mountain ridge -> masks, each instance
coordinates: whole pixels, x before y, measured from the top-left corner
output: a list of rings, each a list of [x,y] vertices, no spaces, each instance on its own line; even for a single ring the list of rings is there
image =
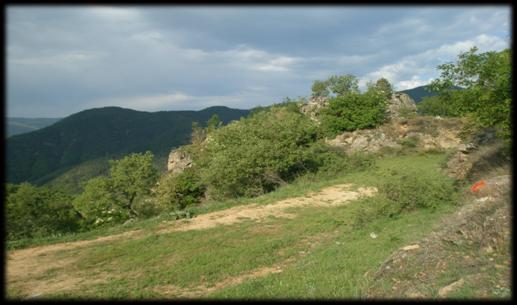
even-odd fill
[[[170,149],[187,143],[190,136],[192,122],[196,121],[203,125],[212,115],[217,114],[224,124],[247,115],[251,110],[235,109],[224,106],[211,107],[200,110],[170,111],[148,112],[113,106],[109,106],[84,110],[66,117],[51,125],[32,132],[12,136],[6,139],[7,175],[8,182],[18,183],[25,181],[38,184],[44,183],[52,179],[52,173],[61,172],[83,162],[99,158],[117,157],[130,153],[151,150],[158,158],[169,153]]]

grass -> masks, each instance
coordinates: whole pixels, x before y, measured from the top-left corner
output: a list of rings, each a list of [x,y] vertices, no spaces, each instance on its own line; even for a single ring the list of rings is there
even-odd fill
[[[136,238],[129,238],[53,253],[56,260],[74,259],[75,263],[61,266],[45,273],[45,277],[58,278],[66,273],[82,279],[84,284],[75,286],[71,289],[50,292],[43,296],[55,299],[71,298],[104,299],[141,299],[172,298],[180,296],[182,291],[206,290],[201,294],[209,298],[358,298],[363,297],[369,282],[369,274],[373,273],[391,252],[431,232],[440,218],[456,208],[451,205],[440,205],[435,210],[421,209],[405,213],[396,218],[376,217],[358,227],[354,219],[363,206],[371,203],[373,199],[362,199],[346,205],[323,208],[314,207],[296,208],[296,217],[291,219],[270,217],[260,222],[250,221],[203,230],[156,234],[157,227],[165,218],[160,217],[116,227],[51,239],[32,241],[31,245],[52,243],[93,238],[122,232],[133,229],[140,229],[148,233]],[[445,154],[427,154],[402,156],[380,159],[374,169],[360,172],[346,173],[331,179],[316,181],[308,177],[298,179],[295,183],[258,198],[208,203],[193,210],[197,215],[240,205],[254,203],[261,205],[289,197],[300,196],[308,192],[339,183],[353,183],[358,186],[378,186],[389,181],[392,170],[423,175],[436,179],[447,179],[438,171]],[[270,266],[277,266],[284,271],[241,281],[242,276]],[[10,287],[8,291],[9,298],[24,297],[20,289]],[[369,236],[373,231],[378,237],[374,239]],[[385,200],[383,196],[376,196],[377,200]]]

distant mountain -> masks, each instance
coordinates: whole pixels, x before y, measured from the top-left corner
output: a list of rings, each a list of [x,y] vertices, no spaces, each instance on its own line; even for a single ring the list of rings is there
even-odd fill
[[[62,118],[27,118],[15,117],[6,118],[6,136],[8,137],[13,135],[25,133],[37,130],[53,124]]]
[[[399,91],[400,92],[408,94],[413,100],[417,103],[421,102],[424,97],[426,97],[435,96],[439,94],[437,92],[429,91],[427,88],[428,85],[423,85],[425,86],[421,86],[410,89]],[[453,89],[463,89],[460,87],[454,86]]]
[[[7,182],[18,183],[26,181],[36,184],[41,184],[48,182],[84,162],[119,157],[134,152],[152,151],[159,160],[166,160],[167,155],[172,148],[188,143],[190,137],[192,122],[197,121],[203,126],[213,114],[217,114],[224,123],[249,115],[250,110],[240,110],[221,106],[217,106],[198,111],[173,111],[145,112],[117,107],[109,107],[86,110],[69,116],[50,126],[31,132],[10,137],[6,141]],[[98,168],[93,172],[101,172]]]

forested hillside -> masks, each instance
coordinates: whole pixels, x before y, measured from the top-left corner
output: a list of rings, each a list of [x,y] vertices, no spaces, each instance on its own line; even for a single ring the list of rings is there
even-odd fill
[[[167,154],[171,148],[188,143],[193,122],[205,123],[215,113],[223,123],[248,115],[249,111],[217,106],[198,111],[176,111],[146,112],[138,111],[116,107],[107,107],[82,111],[65,118],[53,125],[36,131],[8,138],[6,142],[7,172],[7,181],[14,183],[19,183],[25,181],[40,184],[50,180],[74,166],[93,159],[122,156],[129,153],[150,150],[159,158]]]

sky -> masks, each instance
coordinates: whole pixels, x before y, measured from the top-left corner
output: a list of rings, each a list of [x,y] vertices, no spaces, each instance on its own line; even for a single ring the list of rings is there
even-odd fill
[[[281,102],[286,97],[295,98],[310,95],[313,81],[326,79],[332,75],[352,74],[358,77],[361,88],[365,88],[367,82],[383,77],[388,79],[398,91],[427,84],[439,75],[438,64],[456,60],[458,54],[476,46],[483,52],[500,50],[510,47],[511,6],[207,6],[17,6],[7,6],[6,37],[6,113],[8,117],[64,117],[86,109],[108,106],[117,106],[144,111],[197,110],[216,105],[245,109]]]

